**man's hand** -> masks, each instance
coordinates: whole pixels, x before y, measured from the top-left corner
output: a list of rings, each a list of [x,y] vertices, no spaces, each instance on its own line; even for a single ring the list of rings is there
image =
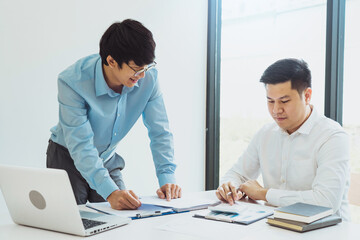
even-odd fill
[[[243,192],[250,198],[254,200],[260,200],[267,201],[266,198],[266,196],[268,189],[263,188],[256,180],[249,180],[244,183],[240,185],[239,189]]]
[[[139,199],[135,193],[131,190],[115,190],[115,191],[111,193],[107,199],[113,209],[119,210],[132,209],[136,209],[141,206],[141,201],[140,203]]]
[[[159,198],[164,199],[166,198],[167,201],[169,201],[172,199],[181,198],[182,192],[181,193],[181,188],[176,184],[172,184],[168,183],[160,187],[156,192]]]
[[[236,201],[242,198],[243,196],[242,192],[237,189],[236,188],[231,182],[227,182],[218,187],[218,188],[216,191],[216,195],[220,201],[227,202],[231,205],[233,205],[235,202]]]

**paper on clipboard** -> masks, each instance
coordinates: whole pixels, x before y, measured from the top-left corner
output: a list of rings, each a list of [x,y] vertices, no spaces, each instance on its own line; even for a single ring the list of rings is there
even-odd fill
[[[220,201],[215,198],[213,199],[197,197],[191,197],[183,196],[180,198],[175,199],[171,199],[171,201],[168,201],[164,199],[161,199],[156,196],[144,196],[146,197],[141,197],[140,200],[143,203],[148,204],[165,207],[169,207],[173,209],[174,211],[179,212],[190,211],[194,210],[205,209],[209,207],[209,206],[216,205],[220,203]]]
[[[273,209],[264,206],[252,204],[245,204],[237,201],[234,205],[226,204],[228,203],[223,203],[219,205],[214,207],[209,207],[209,212],[199,213],[195,214],[194,217],[203,218],[207,219],[227,222],[232,223],[244,224],[247,225],[262,219],[273,214]]]
[[[153,216],[161,215],[165,213],[169,213],[173,211],[171,208],[167,208],[148,204],[142,204],[138,209],[134,210],[118,210],[112,209],[109,203],[107,202],[100,202],[98,203],[87,203],[86,206],[90,208],[106,214],[108,214],[126,217],[134,219]]]

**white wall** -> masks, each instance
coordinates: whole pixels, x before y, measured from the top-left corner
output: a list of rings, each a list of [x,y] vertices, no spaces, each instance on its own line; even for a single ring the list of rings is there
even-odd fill
[[[205,175],[205,106],[206,72],[207,16],[207,1],[177,0],[106,0],[102,1],[74,0],[51,1],[45,0],[0,0],[0,163],[26,166],[45,167],[47,141],[50,135],[49,129],[57,123],[58,117],[57,91],[56,82],[58,73],[82,57],[97,52],[100,38],[110,24],[128,18],[132,18],[140,21],[153,32],[157,47],[156,52],[160,81],[175,142],[175,155],[178,166],[176,173],[178,182],[185,191],[196,191],[204,189]],[[139,195],[155,194],[157,183],[146,130],[140,119],[132,130],[119,146],[117,151],[126,159],[126,167],[123,173],[127,187],[135,190]]]

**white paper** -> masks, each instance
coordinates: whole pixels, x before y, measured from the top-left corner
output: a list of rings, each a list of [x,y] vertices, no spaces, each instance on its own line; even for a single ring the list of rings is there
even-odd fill
[[[192,197],[189,195],[185,195],[180,198],[176,199],[170,199],[172,200],[168,201],[165,199],[160,199],[159,197],[155,196],[148,196],[140,197],[140,200],[142,203],[149,204],[166,207],[170,207],[174,209],[182,209],[196,207],[196,206],[209,205],[219,202],[220,201],[215,198],[211,199],[204,197]]]
[[[146,205],[148,204],[142,204],[138,209],[134,210],[118,210],[112,209],[109,203],[107,202],[102,202],[98,203],[88,203],[85,205],[94,209],[100,210],[100,212],[104,212],[110,214],[120,216],[132,218],[137,216],[137,214],[143,215],[147,215],[152,213],[156,211],[161,211],[161,213],[165,213],[173,210],[170,208],[164,208],[156,206]]]
[[[200,214],[199,216],[202,216],[208,219],[218,220],[228,222],[234,222],[238,223],[249,224],[264,218],[268,216],[273,214],[273,209],[262,205],[244,203],[240,202],[236,202],[235,204],[231,205],[227,203],[223,203],[219,205],[212,207],[207,208],[211,210],[202,215]]]
[[[239,214],[247,210],[248,206],[249,208],[248,204],[243,204],[236,202],[234,203],[236,204],[231,205],[227,203],[223,203],[216,206],[209,206],[208,209],[212,211],[216,211],[232,213],[237,213]]]

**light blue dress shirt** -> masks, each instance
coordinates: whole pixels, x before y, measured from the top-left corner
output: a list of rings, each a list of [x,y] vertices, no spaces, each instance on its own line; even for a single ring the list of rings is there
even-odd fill
[[[117,144],[123,139],[142,114],[144,124],[147,128],[150,140],[150,144],[159,184],[161,186],[167,183],[175,183],[174,173],[176,166],[173,161],[174,154],[172,134],[169,130],[169,124],[162,96],[157,78],[157,69],[149,70],[144,78],[139,80],[132,89],[124,86],[121,94],[114,92],[107,84],[103,75],[102,62],[98,53],[81,59],[58,75],[59,123],[51,129],[51,140],[67,148],[74,162],[76,167],[89,184],[95,190],[105,199],[114,191],[119,188],[111,178],[107,170],[104,166],[104,162],[111,158],[115,153]]]

